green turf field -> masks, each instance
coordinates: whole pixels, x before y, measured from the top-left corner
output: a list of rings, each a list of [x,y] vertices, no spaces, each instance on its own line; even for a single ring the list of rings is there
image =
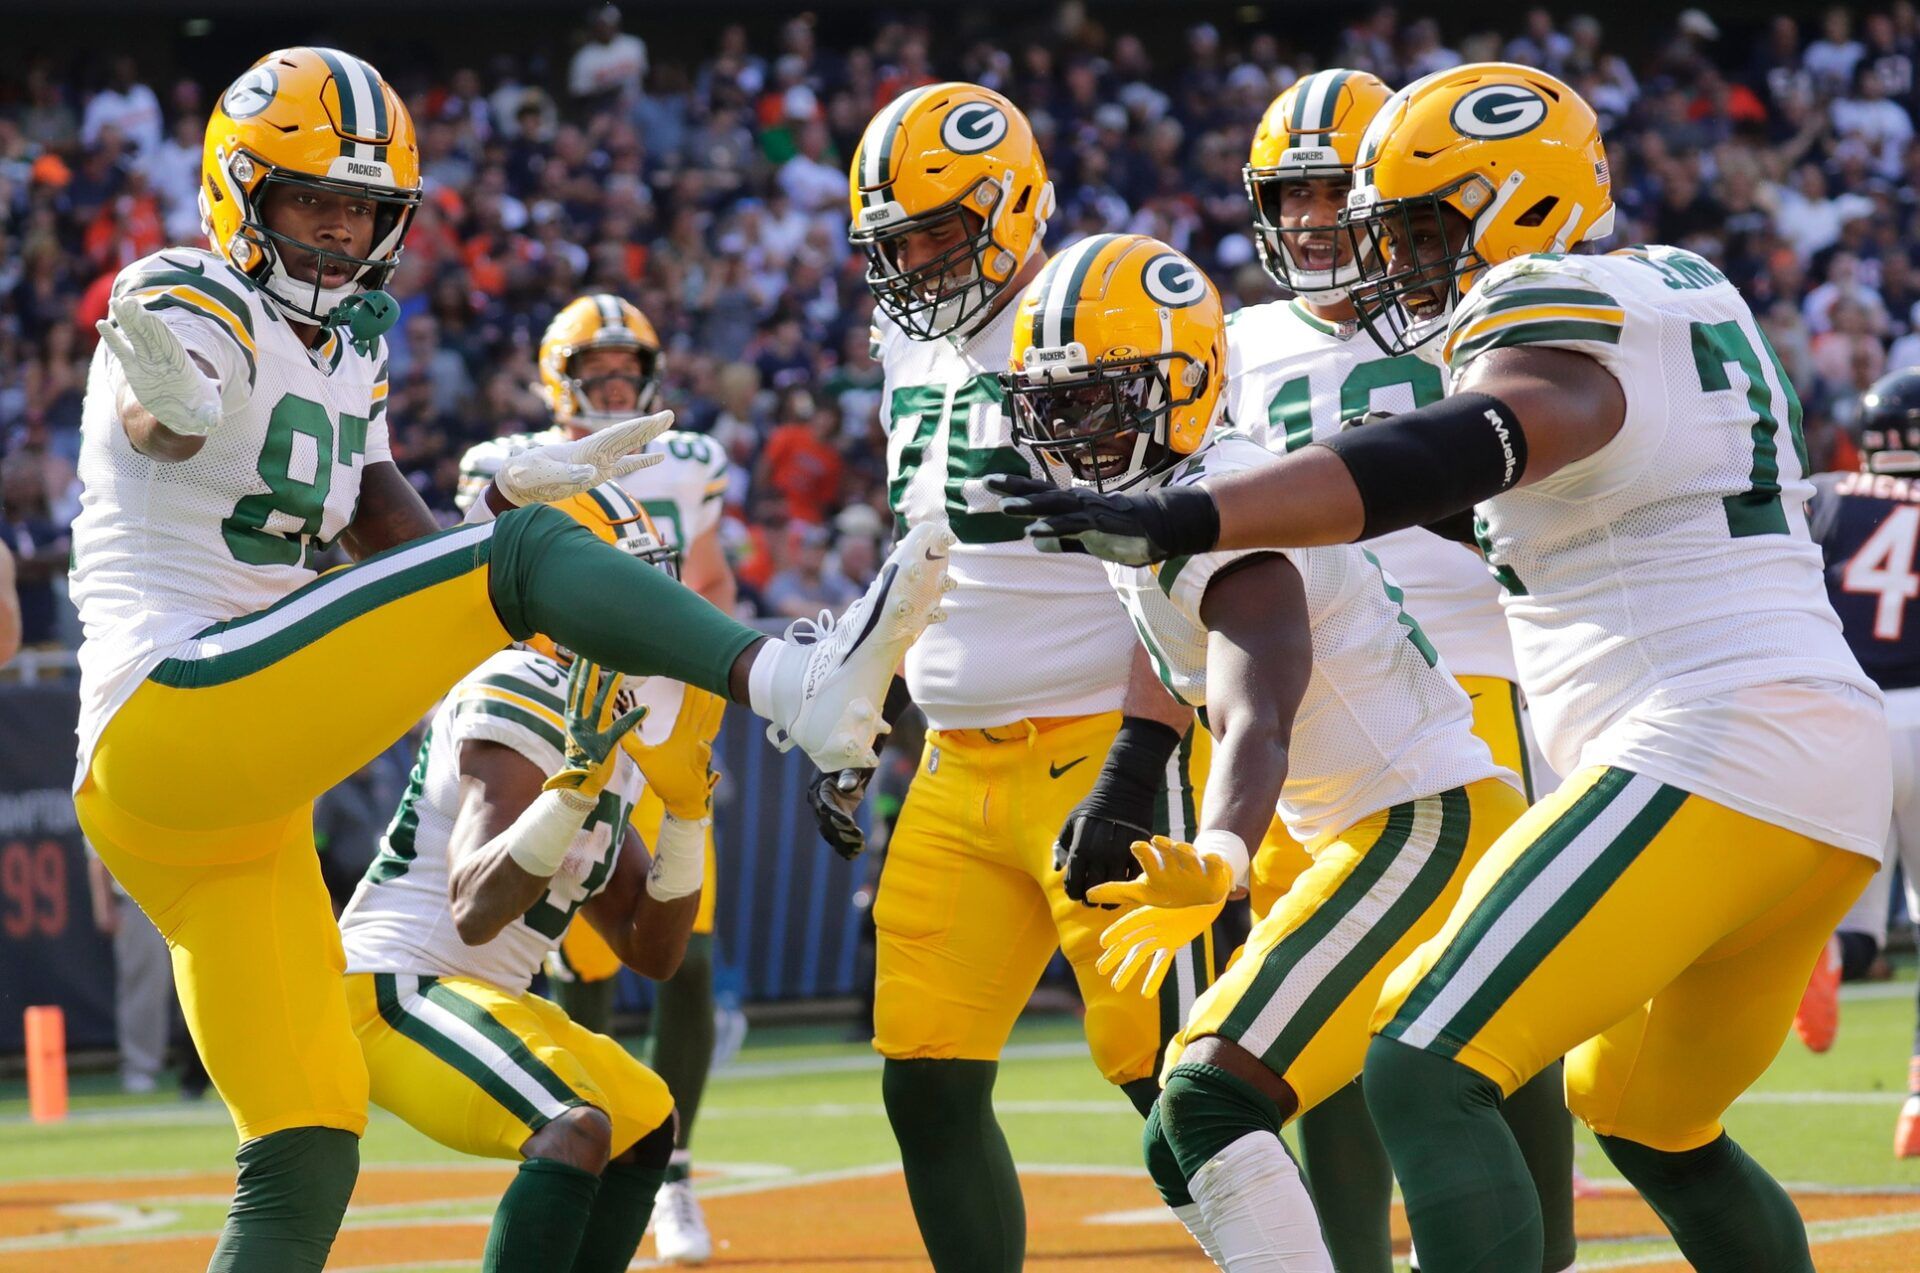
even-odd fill
[[[1920,1194],[1920,1160],[1896,1161],[1890,1153],[1891,1129],[1903,1094],[1915,1011],[1910,968],[1899,982],[1846,989],[1839,1044],[1825,1056],[1813,1056],[1791,1038],[1771,1070],[1728,1117],[1732,1133],[1762,1162],[1789,1183]],[[695,1160],[718,1174],[709,1187],[716,1192],[893,1163],[893,1147],[878,1091],[879,1063],[865,1046],[842,1042],[839,1029],[787,1027],[757,1029],[736,1061],[715,1077],[700,1115]],[[233,1131],[216,1099],[192,1106],[173,1099],[124,1098],[104,1076],[76,1080],[72,1117],[62,1125],[36,1126],[27,1121],[22,1085],[0,1085],[0,1182],[229,1170]],[[1138,1117],[1093,1071],[1072,1018],[1052,1017],[1022,1022],[1002,1069],[998,1105],[1016,1156],[1026,1166],[1137,1169]],[[390,1117],[376,1112],[363,1146],[366,1164],[432,1164],[459,1160]],[[224,1207],[219,1195],[202,1193],[170,1200],[160,1232],[215,1230]],[[1641,1265],[1670,1245],[1617,1237],[1583,1245],[1583,1269]],[[486,1197],[383,1205],[378,1212],[396,1224],[439,1216],[485,1217]],[[1920,1251],[1919,1201],[1909,1214],[1821,1221],[1815,1233],[1907,1232]],[[0,1271],[9,1268],[8,1251],[51,1253],[46,1234],[0,1238]],[[1579,1166],[1596,1181],[1614,1173],[1583,1131],[1578,1140]],[[404,1268],[471,1268],[458,1262],[404,1264]],[[68,1251],[95,1240],[83,1232],[72,1236]],[[490,1176],[473,1193],[488,1194]]]

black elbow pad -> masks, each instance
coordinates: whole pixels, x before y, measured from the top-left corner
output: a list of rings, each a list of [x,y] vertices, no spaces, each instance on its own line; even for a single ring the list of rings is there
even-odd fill
[[[1516,485],[1524,475],[1528,456],[1525,438],[1516,414],[1501,400],[1483,393],[1464,393],[1384,422],[1344,431],[1321,445],[1339,455],[1354,480],[1365,509],[1363,540],[1409,527],[1439,524]]]

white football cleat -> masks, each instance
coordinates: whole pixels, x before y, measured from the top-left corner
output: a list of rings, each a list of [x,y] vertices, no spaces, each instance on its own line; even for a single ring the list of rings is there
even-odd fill
[[[651,1225],[658,1259],[673,1263],[687,1265],[705,1264],[712,1256],[712,1241],[701,1209],[693,1193],[689,1179],[662,1183],[656,1196]]]
[[[796,620],[788,629],[787,640],[805,650],[806,661],[799,673],[798,706],[789,722],[768,726],[768,738],[782,751],[799,745],[823,772],[872,767],[878,762],[872,743],[888,727],[882,719],[882,706],[902,656],[929,624],[938,621],[941,598],[954,585],[947,576],[948,550],[956,538],[945,525],[923,524],[912,528],[895,547],[866,593],[837,618],[824,610],[818,620]]]

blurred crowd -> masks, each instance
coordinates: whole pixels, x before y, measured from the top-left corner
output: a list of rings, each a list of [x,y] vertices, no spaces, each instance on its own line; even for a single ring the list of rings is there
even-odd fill
[[[684,427],[710,433],[734,461],[725,538],[743,582],[743,605],[768,615],[810,614],[863,586],[889,521],[878,368],[869,356],[863,262],[846,247],[846,166],[867,119],[900,91],[944,78],[968,78],[1002,90],[1031,114],[1061,197],[1048,246],[1122,227],[1179,245],[1212,271],[1232,307],[1278,295],[1255,261],[1239,172],[1259,114],[1296,77],[1325,64],[1369,68],[1394,85],[1467,59],[1531,62],[1570,80],[1602,113],[1620,219],[1617,243],[1656,241],[1690,246],[1720,264],[1750,298],[1806,403],[1815,458],[1832,462],[1859,391],[1890,367],[1920,364],[1915,57],[1920,21],[1910,0],[1872,11],[1837,6],[1807,24],[1782,16],[1733,36],[1698,8],[1610,33],[1596,17],[1531,9],[1511,31],[1467,31],[1381,5],[1310,50],[1269,31],[1230,41],[1204,23],[1169,42],[1068,0],[1013,39],[956,39],[933,19],[876,19],[863,43],[828,45],[807,15],[758,37],[729,24],[693,59],[660,58],[613,8],[584,14],[570,58],[513,55],[440,73],[373,57],[409,102],[418,128],[427,195],[392,287],[404,314],[391,335],[393,452],[429,503],[451,514],[458,458],[473,441],[543,425],[532,385],[537,338],[557,309],[586,288],[619,291],[646,310],[666,344],[667,399]],[[107,288],[119,267],[166,244],[200,243],[195,194],[204,120],[220,84],[150,82],[132,56],[67,66],[38,62],[0,91],[0,530],[18,558],[28,641],[57,641],[81,395]]]

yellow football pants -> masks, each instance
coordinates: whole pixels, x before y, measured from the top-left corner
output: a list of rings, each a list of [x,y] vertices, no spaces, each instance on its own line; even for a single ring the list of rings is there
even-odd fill
[[[617,1156],[673,1116],[673,1101],[663,1081],[615,1041],[575,1023],[559,1007],[529,992],[513,994],[475,978],[366,973],[345,978],[346,1000],[371,1083],[371,1099],[425,1135],[460,1153],[517,1160],[527,1138],[568,1109],[585,1105],[600,1109],[612,1122],[611,1152]]]
[[[1484,779],[1466,787],[1399,805],[1368,817],[1318,848],[1310,865],[1260,919],[1228,971],[1200,998],[1186,1024],[1167,1049],[1163,1083],[1188,1043],[1209,1035],[1229,1039],[1261,1059],[1298,1097],[1296,1117],[1351,1082],[1360,1072],[1369,1038],[1369,1023],[1387,977],[1415,948],[1441,928],[1476,862],[1526,808],[1525,797],[1501,779]]]
[[[1069,900],[1053,861],[1053,843],[1068,813],[1086,796],[1112,743],[1121,715],[1116,712],[1096,716],[1022,721],[993,730],[932,731],[890,842],[874,914],[878,933],[875,1048],[887,1058],[996,1059],[1054,950],[1063,950],[1071,963],[1086,1007],[1085,1027],[1094,1061],[1109,1082],[1124,1083],[1153,1074],[1156,1055],[1208,979],[1203,942],[1194,944],[1168,976],[1159,1005],[1132,990],[1120,993],[1096,972],[1100,934],[1116,913]],[[1192,837],[1195,820],[1190,793],[1202,786],[1175,774],[1169,784],[1168,824],[1181,839]],[[1205,734],[1196,727],[1170,770],[1204,764]]]
[[[1466,676],[1455,678],[1472,702],[1474,734],[1489,746],[1494,762],[1520,776],[1525,799],[1530,803],[1537,797],[1533,783],[1532,768],[1522,723],[1520,691],[1514,683],[1499,678]],[[1276,816],[1254,858],[1250,875],[1250,903],[1252,916],[1257,923],[1298,876],[1312,864],[1312,857],[1292,838],[1283,821]]]
[[[323,576],[264,611],[210,629],[143,683],[107,724],[75,803],[82,829],[107,866],[168,939],[185,1019],[243,1140],[298,1126],[331,1126],[358,1133],[364,1128],[367,1078],[342,992],[343,955],[311,838],[311,803],[412,727],[457,680],[510,640],[488,600],[489,526],[455,528]]]
[[[581,982],[598,982],[613,977],[621,966],[619,959],[596,929],[577,916],[567,930],[556,956],[567,972]],[[692,930],[695,935],[710,935],[714,930],[717,889],[717,861],[712,827],[709,823],[706,833],[705,878]],[[654,843],[664,817],[664,805],[651,787],[646,787],[629,821],[649,847]]]
[[[1444,927],[1392,973],[1373,1022],[1377,1033],[1469,1065],[1509,1093],[1565,1053],[1568,1107],[1593,1129],[1672,1153],[1697,1148],[1720,1135],[1722,1113],[1770,1063],[1783,1040],[1819,950],[1876,868],[1872,861],[1624,769],[1593,766],[1578,772],[1516,822],[1476,867]]]

